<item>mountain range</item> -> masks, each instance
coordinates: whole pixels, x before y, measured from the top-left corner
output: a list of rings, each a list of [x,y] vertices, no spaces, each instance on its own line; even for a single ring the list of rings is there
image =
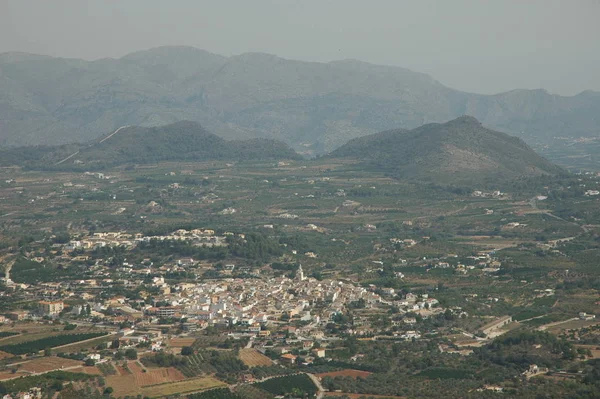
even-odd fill
[[[600,92],[587,91],[571,97],[554,95],[542,90],[516,90],[495,95],[465,93],[447,87],[427,75],[398,67],[374,65],[354,60],[320,63],[289,60],[263,53],[250,53],[226,57],[190,47],[162,47],[127,55],[121,58],[88,61],[19,53],[0,53],[0,146],[9,146],[87,142],[125,125],[158,126],[184,120],[197,121],[219,136],[230,139],[265,137],[284,141],[303,154],[325,153],[354,138],[393,128],[411,129],[424,124],[444,122],[466,114],[474,116],[486,126],[523,137],[529,143],[547,140],[556,136],[593,136],[599,134]]]

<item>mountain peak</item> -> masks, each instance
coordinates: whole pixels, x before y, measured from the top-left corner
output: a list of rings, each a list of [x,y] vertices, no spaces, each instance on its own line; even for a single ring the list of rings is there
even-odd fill
[[[480,121],[474,117],[469,115],[464,115],[445,123],[450,124],[456,124],[469,125],[480,126],[482,125]]]

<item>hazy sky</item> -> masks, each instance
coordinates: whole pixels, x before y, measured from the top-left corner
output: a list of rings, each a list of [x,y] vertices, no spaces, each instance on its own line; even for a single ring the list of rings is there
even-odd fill
[[[556,94],[573,94],[586,89],[600,90],[600,0],[416,0],[412,1],[394,0],[214,0],[0,0],[0,52],[19,51],[89,59],[121,56],[130,52],[163,45],[188,45],[227,55],[249,52],[266,52],[293,59],[319,61],[353,58],[373,63],[395,65],[430,74],[445,85],[467,91],[491,93],[518,88],[545,88]]]

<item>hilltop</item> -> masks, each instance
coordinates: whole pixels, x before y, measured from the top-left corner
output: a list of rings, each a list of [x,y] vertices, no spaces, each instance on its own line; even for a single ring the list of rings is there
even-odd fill
[[[181,161],[230,160],[240,161],[251,160],[298,159],[302,158],[286,144],[272,139],[226,140],[210,132],[196,122],[184,121],[159,127],[141,127],[137,126],[123,127],[99,140],[92,141],[84,145],[45,146],[32,146],[3,150],[0,157],[3,165],[15,164],[31,167],[71,167],[75,164],[82,164],[87,168],[115,166],[125,164],[140,164],[174,160]]]
[[[411,129],[432,122],[445,122],[464,114],[473,115],[487,126],[519,136],[530,142],[546,141],[556,136],[592,136],[598,133],[597,116],[600,112],[600,93],[588,91],[571,97],[553,95],[543,90],[516,90],[495,95],[482,95],[462,92],[449,88],[427,75],[398,67],[374,65],[354,60],[345,60],[326,63],[306,62],[284,59],[270,54],[250,53],[226,57],[190,47],[174,46],[136,52],[120,58],[91,61],[57,58],[20,53],[0,53],[0,146],[52,145],[76,142],[85,143],[123,125],[160,126],[183,120],[200,121],[210,131],[230,140],[264,137],[285,141],[296,149],[315,154],[330,151],[353,138],[393,128]]]
[[[358,160],[367,165],[385,170],[396,177],[414,179],[439,183],[473,183],[489,181],[494,182],[527,176],[545,174],[559,174],[563,170],[537,154],[522,139],[485,128],[476,118],[463,116],[443,124],[431,123],[412,130],[396,129],[354,139],[327,155],[333,158],[350,158]]]

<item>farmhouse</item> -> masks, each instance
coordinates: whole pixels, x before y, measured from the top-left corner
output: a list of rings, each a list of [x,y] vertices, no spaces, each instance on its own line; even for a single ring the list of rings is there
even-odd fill
[[[280,357],[281,362],[285,364],[295,364],[297,357],[297,356],[291,354],[287,354],[287,353]]]
[[[313,355],[318,358],[324,358],[326,355],[326,353],[325,349],[321,348],[317,348],[312,350]]]
[[[40,301],[38,304],[39,309],[42,314],[48,316],[54,316],[59,314],[64,308],[64,303],[61,301]]]

